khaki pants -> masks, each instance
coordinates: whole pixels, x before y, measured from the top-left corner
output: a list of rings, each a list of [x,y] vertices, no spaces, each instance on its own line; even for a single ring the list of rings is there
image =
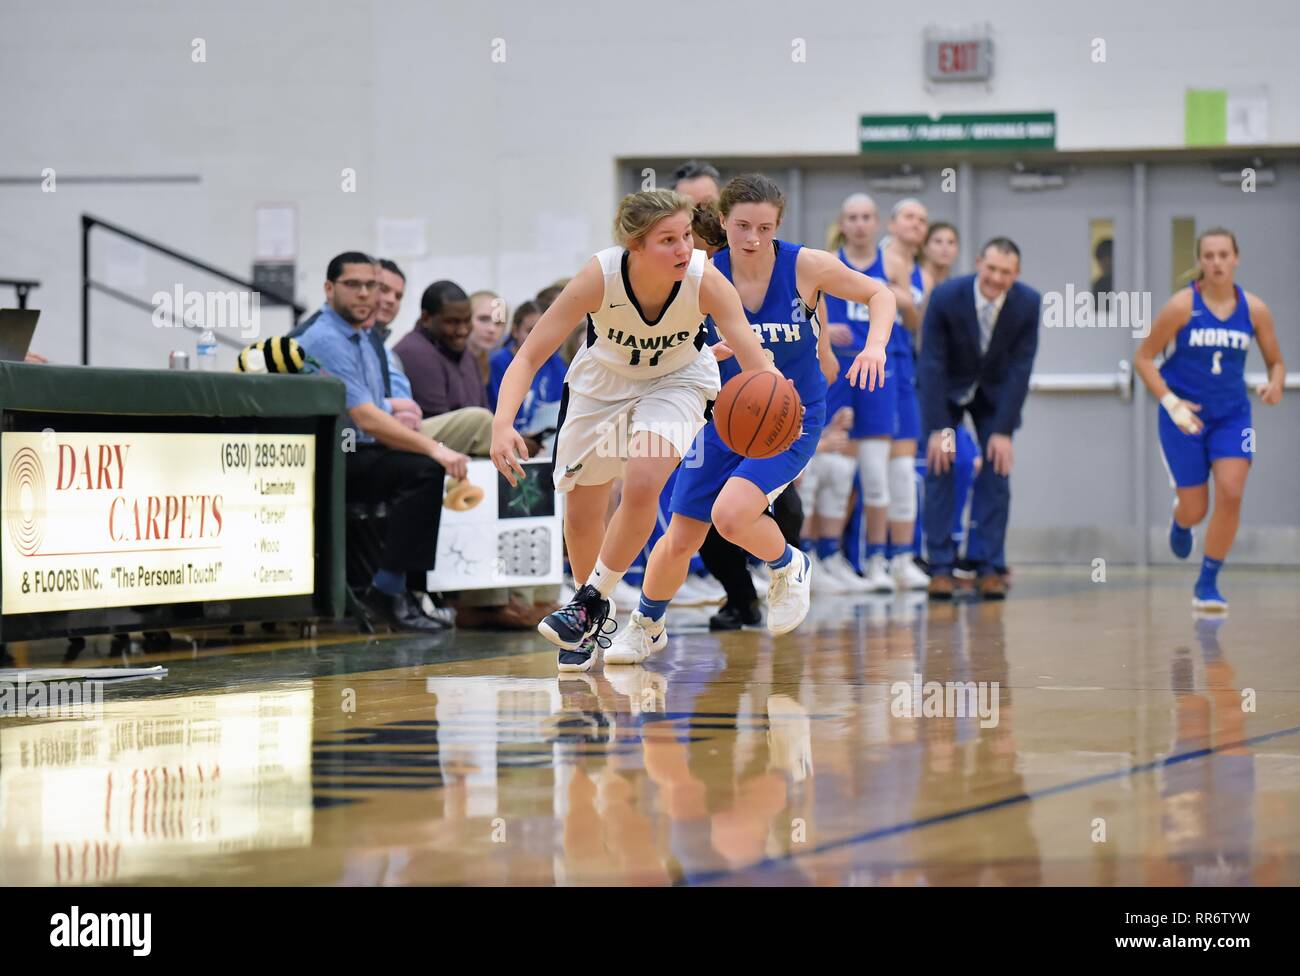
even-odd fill
[[[460,605],[471,607],[493,607],[504,606],[511,600],[528,605],[539,603],[556,603],[559,597],[560,587],[552,585],[508,589],[489,589],[461,591],[458,596]]]
[[[468,407],[425,419],[421,423],[421,433],[444,444],[452,450],[474,457],[484,458],[489,456],[493,415],[491,411],[480,407]]]

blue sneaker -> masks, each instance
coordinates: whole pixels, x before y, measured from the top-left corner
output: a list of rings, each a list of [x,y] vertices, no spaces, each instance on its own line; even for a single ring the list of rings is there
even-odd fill
[[[1217,589],[1217,581],[1209,581],[1198,579],[1194,591],[1194,596],[1192,604],[1194,610],[1222,613],[1228,611],[1228,603]]]
[[[1194,541],[1192,529],[1180,526],[1175,520],[1171,518],[1169,541],[1171,550],[1178,559],[1186,559],[1192,550]],[[1177,503],[1175,499],[1175,508]]]

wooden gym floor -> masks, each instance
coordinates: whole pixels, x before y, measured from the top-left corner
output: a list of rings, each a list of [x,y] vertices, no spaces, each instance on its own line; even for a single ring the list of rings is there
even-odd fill
[[[914,598],[818,600],[801,629],[775,641],[762,631],[710,635],[702,611],[672,611],[670,648],[645,665],[556,678],[553,653],[539,637],[465,632],[434,640],[332,633],[309,641],[204,635],[163,652],[112,656],[97,638],[74,665],[165,664],[167,677],[108,687],[100,717],[0,717],[0,883],[10,885],[155,884],[341,884],[1296,885],[1300,872],[1300,574],[1229,568],[1222,578],[1232,611],[1218,622],[1192,617],[1188,571],[1112,572],[1108,583],[1092,583],[1086,571],[1022,570],[1005,604],[930,605]],[[65,645],[54,641],[9,647],[17,666],[60,666]]]

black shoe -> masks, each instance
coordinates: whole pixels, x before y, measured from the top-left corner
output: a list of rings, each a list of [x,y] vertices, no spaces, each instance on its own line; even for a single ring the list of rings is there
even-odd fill
[[[585,639],[574,649],[559,648],[557,658],[557,670],[562,673],[569,672],[588,672],[594,663],[596,651],[598,647],[597,637],[594,635]]]
[[[538,625],[538,631],[552,643],[566,651],[577,651],[586,638],[600,631],[601,626],[612,613],[612,602],[603,598],[593,586],[585,583],[568,604],[549,614]]]
[[[760,624],[762,619],[756,605],[752,604],[747,608],[727,603],[715,614],[709,619],[709,630],[714,631],[726,631],[739,630],[746,626],[756,626]]]
[[[425,616],[418,600],[407,590],[395,596],[391,596],[371,586],[366,589],[359,597],[360,602],[370,611],[396,630],[420,633],[443,633],[451,624]]]
[[[439,607],[430,594],[425,592],[417,592],[411,591],[411,595],[418,605],[425,616],[446,628],[454,628],[456,624],[457,612],[456,607]]]

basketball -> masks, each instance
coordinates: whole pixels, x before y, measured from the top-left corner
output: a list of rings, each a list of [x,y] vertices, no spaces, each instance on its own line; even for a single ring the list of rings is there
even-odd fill
[[[721,439],[733,451],[743,456],[758,459],[770,458],[788,449],[798,436],[801,428],[800,399],[791,380],[773,373],[751,371],[737,374],[724,385],[714,405],[713,420]]]

